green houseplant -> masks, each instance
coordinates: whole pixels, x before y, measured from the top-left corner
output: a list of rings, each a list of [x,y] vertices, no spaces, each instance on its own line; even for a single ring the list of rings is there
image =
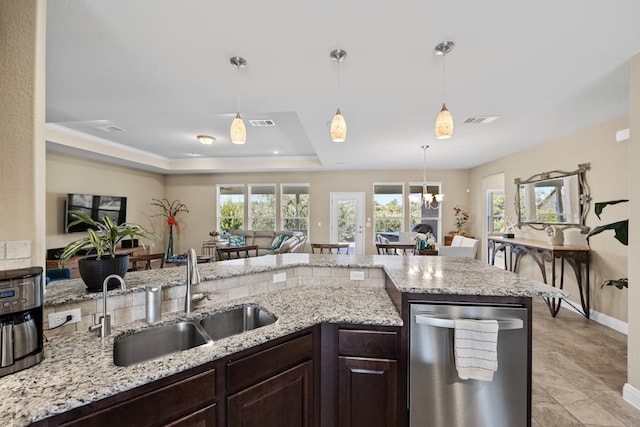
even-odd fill
[[[89,291],[101,291],[104,279],[111,274],[118,274],[123,278],[128,268],[129,260],[129,254],[120,255],[115,253],[118,245],[125,238],[139,238],[152,239],[159,238],[156,234],[145,229],[141,225],[130,223],[116,224],[112,218],[104,216],[101,221],[96,221],[87,214],[79,211],[72,211],[72,215],[75,219],[68,227],[82,223],[93,227],[87,230],[87,235],[82,238],[68,244],[61,255],[61,259],[63,264],[80,251],[85,251],[92,255],[78,260],[78,267],[81,277]],[[119,283],[115,280],[109,283],[109,290]]]
[[[601,233],[607,230],[613,230],[615,239],[619,241],[622,245],[628,246],[628,231],[629,221],[627,219],[595,227],[587,234],[587,243],[589,243],[589,239],[593,236]],[[595,203],[594,209],[596,216],[600,219],[600,215],[606,206],[627,202],[628,202],[627,198],[613,201],[601,202]],[[614,279],[606,280],[602,283],[602,287],[607,286],[614,286],[619,289],[622,289],[628,286],[628,278],[621,278],[619,279]]]

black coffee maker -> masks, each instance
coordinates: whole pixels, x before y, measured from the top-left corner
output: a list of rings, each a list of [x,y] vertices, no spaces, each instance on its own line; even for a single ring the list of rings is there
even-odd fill
[[[34,365],[40,362],[43,358],[43,269],[39,267],[0,271],[0,377],[7,375]]]

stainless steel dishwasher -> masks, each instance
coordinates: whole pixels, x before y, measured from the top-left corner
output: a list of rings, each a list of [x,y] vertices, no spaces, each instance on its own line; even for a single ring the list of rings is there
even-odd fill
[[[480,305],[460,303],[451,304],[415,302],[411,304],[409,367],[409,410],[411,427],[517,427],[530,425],[527,415],[528,401],[528,329],[527,308],[515,305]],[[458,377],[455,365],[453,346],[454,329],[454,319],[497,319],[499,325],[497,346],[498,356],[498,367],[491,382],[475,380],[463,380]]]

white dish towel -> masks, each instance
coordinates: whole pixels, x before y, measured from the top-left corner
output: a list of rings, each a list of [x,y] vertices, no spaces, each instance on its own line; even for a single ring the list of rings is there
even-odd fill
[[[497,320],[456,319],[454,322],[454,349],[455,363],[458,375],[462,380],[472,379],[491,382],[493,380],[493,376],[498,367],[497,354],[497,343],[499,326]]]

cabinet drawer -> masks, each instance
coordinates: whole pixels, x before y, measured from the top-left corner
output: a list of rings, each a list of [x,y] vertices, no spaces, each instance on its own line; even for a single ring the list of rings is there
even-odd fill
[[[227,366],[227,392],[231,394],[243,389],[277,373],[298,364],[301,361],[313,357],[314,344],[313,339],[313,334],[308,334],[237,360],[229,362]]]
[[[347,356],[376,358],[393,359],[397,359],[398,345],[398,334],[394,331],[380,331],[340,329],[338,333],[338,351],[340,355]]]
[[[202,408],[213,403],[215,398],[215,370],[210,370],[132,399],[103,409],[80,418],[75,418],[68,422],[60,425],[67,426],[103,426],[108,427],[125,422],[129,425],[140,425],[151,426],[164,424],[177,418],[181,418],[198,411]]]

